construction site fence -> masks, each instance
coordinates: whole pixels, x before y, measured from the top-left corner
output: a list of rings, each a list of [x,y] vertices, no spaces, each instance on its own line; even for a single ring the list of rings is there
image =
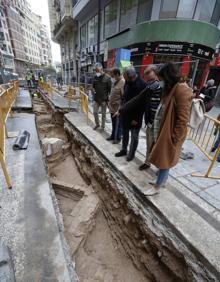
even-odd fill
[[[6,84],[0,85],[0,162],[8,188],[12,188],[12,185],[9,176],[5,161],[5,138],[8,136],[6,127],[6,123],[8,116],[11,111],[12,106],[16,99],[18,92],[19,88],[19,84],[18,81],[16,81]]]
[[[218,142],[220,135],[220,121],[205,114],[203,122],[201,123],[197,129],[195,129],[189,128],[188,135],[189,139],[195,144],[206,157],[210,162],[209,166],[205,172],[206,173],[196,173],[192,174],[192,176],[205,178],[220,179],[220,170],[218,169],[217,175],[214,175],[210,173],[212,172],[214,165],[215,165],[217,160],[220,156],[220,142]],[[215,152],[213,152],[213,147],[215,150]]]

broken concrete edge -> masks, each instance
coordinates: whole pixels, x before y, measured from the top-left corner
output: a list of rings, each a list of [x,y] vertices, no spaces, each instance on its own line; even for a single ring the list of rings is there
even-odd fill
[[[14,266],[10,249],[0,240],[0,281],[6,281],[15,282],[15,275]]]
[[[64,230],[63,217],[60,211],[58,203],[52,184],[50,180],[48,169],[46,163],[46,159],[44,155],[42,153],[42,160],[45,168],[46,174],[47,177],[50,190],[51,197],[54,209],[56,220],[57,226],[59,231],[59,235],[60,237],[66,263],[70,278],[72,282],[79,282],[79,279],[76,272],[75,267],[75,263],[71,257],[70,253],[70,249],[68,245],[64,234]],[[38,130],[37,131],[38,138],[41,149],[42,150],[43,150],[42,145]],[[35,122],[36,128],[37,130],[36,114],[35,117]]]
[[[194,230],[187,231],[187,223],[184,222],[182,227],[176,220],[180,216],[186,214],[188,219],[192,218],[192,223],[199,223],[196,232],[202,235],[204,230],[204,236],[208,231],[204,229],[209,227],[206,222],[175,197],[168,191],[164,202],[163,198],[147,198],[144,194],[142,189],[136,184],[132,182],[130,178],[125,175],[125,171],[119,169],[106,155],[105,144],[102,146],[96,146],[105,143],[102,136],[93,131],[85,122],[85,116],[78,114],[70,113],[64,115],[65,129],[72,138],[76,132],[83,140],[82,142],[92,147],[99,156],[104,159],[107,164],[114,172],[114,177],[118,178],[122,182],[126,183],[119,192],[125,196],[126,193],[124,187],[131,192],[135,200],[137,215],[142,217],[144,223],[148,222],[148,228],[153,226],[148,213],[153,213],[156,218],[160,217],[161,224],[166,228],[167,237],[165,244],[170,244],[174,247],[176,252],[182,254],[190,269],[191,274],[200,273],[203,277],[216,278],[220,278],[220,267],[218,261],[219,255],[214,252],[209,253],[203,252],[211,246],[211,250],[216,251],[216,242],[215,233],[211,239],[213,233],[209,233],[209,237],[203,238],[204,242],[198,242],[192,237]],[[94,135],[94,134],[98,135],[94,138],[99,138],[102,143],[94,144],[94,140],[89,138],[89,134]],[[167,205],[169,201],[174,207],[170,211]],[[181,209],[175,206],[175,204],[181,206],[182,215],[179,211]],[[171,211],[177,215],[173,216],[169,213]],[[128,201],[132,206],[131,199],[127,198]],[[116,189],[120,189],[119,184]],[[156,231],[150,230],[154,233]],[[164,197],[161,194],[160,197]],[[202,244],[205,244],[205,248]],[[205,225],[203,229],[203,224]]]
[[[45,93],[45,92],[40,89],[38,89],[38,93],[39,92],[41,96],[48,105],[49,102],[49,106],[51,106],[54,111],[58,111],[64,114],[69,112],[70,108],[71,110],[72,111],[77,111],[77,108],[73,107],[61,107],[55,104],[55,102],[51,99],[50,95]],[[61,98],[65,99],[64,97],[60,96]],[[57,95],[59,95],[58,92]]]

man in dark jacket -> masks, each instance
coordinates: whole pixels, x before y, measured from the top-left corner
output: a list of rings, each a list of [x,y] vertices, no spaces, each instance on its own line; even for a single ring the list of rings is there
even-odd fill
[[[162,89],[160,86],[156,73],[156,69],[153,65],[149,65],[145,70],[146,88],[138,95],[130,100],[125,104],[121,108],[119,112],[123,115],[124,114],[128,114],[135,109],[137,109],[142,120],[145,114],[145,123],[147,127],[146,132],[146,141],[147,147],[145,163],[140,166],[139,169],[142,170],[146,169],[150,167],[149,158],[150,153],[153,146],[153,128],[152,128],[154,120],[155,115],[158,107],[160,103],[162,93]]]
[[[95,68],[96,74],[94,78],[93,85],[94,106],[94,111],[95,125],[94,130],[98,129],[100,127],[100,123],[98,113],[99,113],[99,109],[101,106],[102,118],[102,122],[101,127],[103,131],[105,127],[106,115],[106,111],[108,98],[111,90],[111,80],[110,76],[106,75],[103,70],[103,68],[101,64],[97,63]]]
[[[127,155],[127,149],[129,141],[129,133],[131,133],[131,139],[130,146],[127,158],[127,161],[130,161],[134,159],[136,150],[138,146],[139,133],[142,125],[143,115],[143,109],[137,108],[132,108],[134,109],[127,114],[119,110],[119,113],[122,114],[122,125],[123,131],[122,150],[114,155],[117,157],[119,157]],[[146,83],[142,79],[138,77],[134,68],[130,67],[125,69],[124,73],[124,77],[126,82],[125,84],[123,100],[122,104],[126,104],[130,100],[139,94],[146,88]]]

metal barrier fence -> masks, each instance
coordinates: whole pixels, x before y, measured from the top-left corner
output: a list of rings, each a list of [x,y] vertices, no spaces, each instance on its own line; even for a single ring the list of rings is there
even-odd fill
[[[220,176],[212,176],[210,175],[213,168],[217,160],[220,155],[220,142],[218,145],[218,139],[220,132],[220,121],[217,120],[207,115],[206,114],[203,121],[197,129],[193,130],[194,129],[189,129],[188,136],[192,141],[204,154],[210,161],[211,162],[206,173],[204,174],[199,174],[197,173],[191,175],[195,177],[209,178],[216,179],[220,179]],[[214,155],[211,153],[214,147],[215,151]]]
[[[11,108],[16,98],[18,92],[19,86],[18,82],[12,82],[12,83],[5,85],[1,85],[1,90],[4,89],[0,94],[0,161],[5,178],[7,185],[9,189],[12,188],[12,187],[8,173],[6,166],[5,159],[5,139],[7,136],[6,122],[8,116],[11,111]]]

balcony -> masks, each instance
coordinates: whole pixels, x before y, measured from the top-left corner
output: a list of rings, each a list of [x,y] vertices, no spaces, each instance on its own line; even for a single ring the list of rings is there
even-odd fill
[[[73,18],[76,18],[79,14],[85,7],[89,2],[89,0],[78,0],[74,6],[73,9]]]
[[[61,1],[60,2],[60,9],[61,21],[62,21],[67,17],[71,17],[72,7],[71,3],[73,2],[70,0],[63,0]]]
[[[56,10],[57,20],[56,18],[56,23],[53,30],[52,37],[53,41],[60,43],[65,32],[69,30],[69,29],[73,27],[73,23],[74,23],[72,16],[72,4],[71,6],[72,1],[70,0],[62,0],[61,2],[60,0],[59,13]],[[54,9],[58,8],[56,7],[58,6],[54,6]]]

